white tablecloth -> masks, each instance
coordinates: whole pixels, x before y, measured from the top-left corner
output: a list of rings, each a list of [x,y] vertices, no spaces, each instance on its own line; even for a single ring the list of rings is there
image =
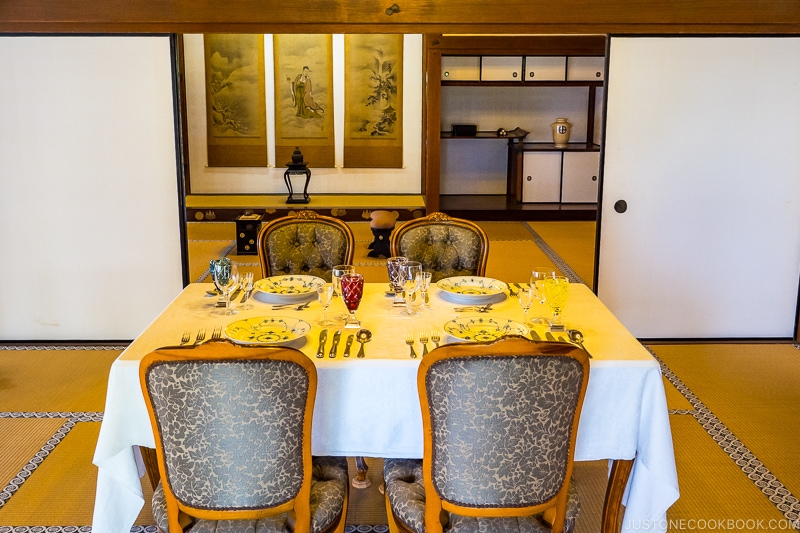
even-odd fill
[[[312,431],[312,453],[318,455],[422,458],[422,427],[415,377],[420,359],[410,359],[405,334],[442,328],[443,324],[459,315],[437,289],[432,289],[430,307],[411,317],[403,316],[385,295],[386,284],[367,284],[358,314],[363,326],[373,331],[373,339],[365,345],[366,358],[355,359],[358,343],[354,343],[351,358],[342,358],[346,338],[354,330],[343,330],[337,359],[316,359],[321,309],[316,301],[305,311],[284,310],[272,312],[270,304],[255,300],[255,308],[231,317],[215,315],[214,298],[205,296],[210,284],[194,284],[187,287],[111,366],[103,423],[93,461],[99,470],[93,525],[93,533],[128,533],[144,503],[139,477],[144,474],[132,446],[154,447],[154,439],[137,377],[140,358],[158,347],[178,344],[183,331],[205,328],[209,337],[212,329],[246,317],[269,315],[298,316],[314,326],[310,334],[296,345],[316,363],[319,379]],[[563,320],[584,332],[586,349],[592,354],[590,379],[579,426],[575,460],[635,459],[625,498],[626,510],[624,526],[646,523],[656,526],[664,520],[667,508],[678,499],[678,484],[665,396],[659,365],[585,285],[570,285],[569,297]],[[516,301],[510,298],[495,304],[491,316],[521,320],[522,312]],[[336,299],[330,309],[331,316],[345,311],[342,302]],[[331,333],[340,328],[330,327],[327,348],[331,345]],[[545,311],[533,308],[531,314]]]

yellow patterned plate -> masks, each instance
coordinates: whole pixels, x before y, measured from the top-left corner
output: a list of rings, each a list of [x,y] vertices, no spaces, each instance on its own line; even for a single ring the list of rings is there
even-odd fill
[[[444,325],[444,329],[447,334],[457,339],[468,341],[475,341],[479,342],[496,340],[507,335],[519,335],[526,336],[529,332],[529,328],[523,324],[509,319],[490,317],[484,317],[476,316],[474,317],[463,317],[452,320],[448,322]]]
[[[456,303],[463,304],[472,304],[495,303],[504,299],[507,286],[504,282],[491,278],[476,276],[465,276],[461,277],[451,277],[440,280],[437,284],[443,299]]]
[[[323,286],[325,282],[322,278],[308,275],[283,275],[279,276],[274,276],[262,279],[254,283],[254,289],[263,294],[256,294],[257,300],[269,303],[288,303],[303,302],[316,298],[316,293],[317,287]]]
[[[226,337],[236,343],[243,344],[278,345],[286,344],[305,336],[311,329],[310,324],[303,320],[291,317],[269,316],[249,318],[233,322],[226,327],[225,332]]]

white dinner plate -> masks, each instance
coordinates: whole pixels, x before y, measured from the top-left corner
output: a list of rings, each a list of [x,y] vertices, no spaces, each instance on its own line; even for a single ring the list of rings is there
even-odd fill
[[[311,329],[311,325],[306,321],[292,317],[270,316],[243,319],[233,322],[225,328],[225,336],[232,341],[239,344],[280,345],[287,344],[305,336]]]
[[[458,340],[483,342],[488,341],[493,341],[508,335],[519,335],[526,336],[529,332],[529,328],[522,323],[508,319],[493,317],[474,316],[472,317],[461,317],[447,322],[444,326],[444,331],[452,337]]]
[[[445,278],[437,282],[437,286],[441,290],[440,294],[442,298],[453,303],[464,304],[478,304],[497,303],[505,299],[505,292],[508,286],[503,282],[492,278],[476,276],[462,276]]]
[[[259,280],[254,283],[254,288],[257,292],[253,296],[259,301],[275,304],[294,303],[300,303],[311,300],[316,298],[316,292],[317,288],[324,285],[325,281],[321,278],[315,276],[305,275],[283,275],[279,276],[273,276]]]

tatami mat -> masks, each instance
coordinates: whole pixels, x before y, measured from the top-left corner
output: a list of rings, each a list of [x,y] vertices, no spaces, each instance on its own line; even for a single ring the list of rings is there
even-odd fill
[[[703,344],[699,345],[660,345],[650,347],[682,381],[773,474],[794,494],[800,494],[800,473],[795,446],[776,446],[776,443],[800,442],[800,400],[800,351],[790,344]]]
[[[585,284],[591,288],[593,286],[596,222],[529,222],[528,224],[571,268],[575,273],[581,277]]]
[[[692,530],[699,531],[723,530],[756,531],[756,527],[730,527],[728,520],[750,520],[763,520],[762,530],[767,530],[768,520],[782,520],[783,516],[714,441],[691,415],[674,415],[670,417],[681,497],[667,512],[667,518],[675,523],[668,531]],[[693,521],[694,527],[688,525]],[[681,520],[684,526],[680,528]],[[780,529],[774,526],[772,530]]]
[[[95,495],[97,472],[91,462],[100,426],[100,422],[84,422],[76,425],[48,457],[0,510],[0,524],[21,525],[65,525],[80,526],[91,525],[92,513]]]
[[[487,276],[507,282],[529,283],[530,273],[533,267],[542,266],[555,268],[553,263],[532,240],[522,240],[518,241],[491,241],[486,271]]]
[[[63,418],[0,418],[0,468],[0,488],[5,487],[37,453],[67,420]]]
[[[608,473],[609,463],[606,459],[600,461],[574,462],[573,479],[580,498],[580,512],[576,522],[575,533],[596,533],[600,530],[604,497],[608,481]]]
[[[350,488],[346,525],[372,525],[387,524],[387,520],[384,499],[379,489],[383,480],[383,459],[377,458],[365,458],[368,468],[367,477],[371,481],[371,485],[365,489]],[[348,469],[351,480],[356,477],[357,471],[354,458],[348,458]]]
[[[39,350],[25,351],[0,351],[0,411],[14,411],[37,412],[51,411],[94,412],[103,411],[108,379],[108,369],[122,350]]]

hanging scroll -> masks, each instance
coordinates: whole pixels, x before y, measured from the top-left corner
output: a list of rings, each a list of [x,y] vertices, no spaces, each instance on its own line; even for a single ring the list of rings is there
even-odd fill
[[[266,116],[264,50],[263,35],[243,35],[209,34],[204,36],[205,54],[207,123],[208,166],[228,167],[251,166],[267,166]]]
[[[345,35],[345,113],[344,166],[354,168],[402,168],[403,160],[402,107],[402,67],[404,35],[400,34],[384,35]]]
[[[335,167],[335,157],[333,102],[333,80],[332,35],[292,35],[282,34],[273,36],[274,49],[276,157],[276,168],[290,161],[296,147],[300,148],[306,162],[313,167]]]

